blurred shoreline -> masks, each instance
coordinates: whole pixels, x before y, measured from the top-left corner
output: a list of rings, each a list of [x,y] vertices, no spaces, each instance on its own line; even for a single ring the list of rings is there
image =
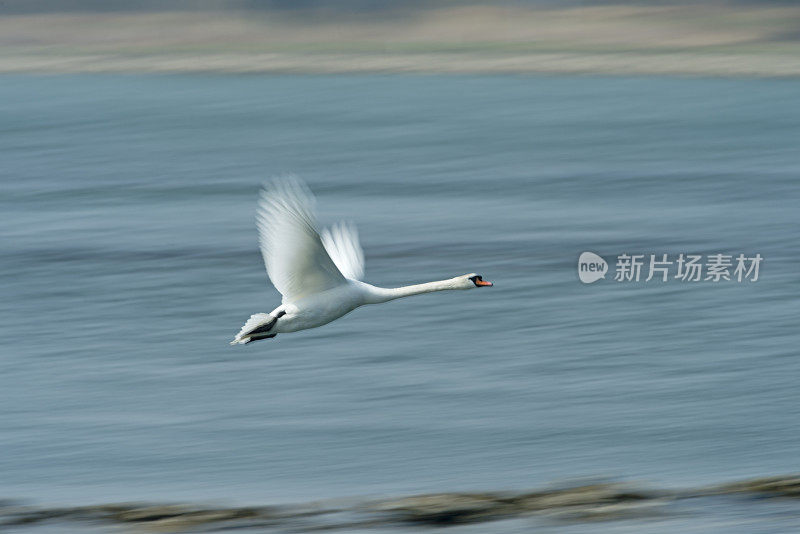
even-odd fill
[[[489,522],[508,519],[541,517],[566,523],[572,522],[662,519],[685,516],[691,513],[679,506],[686,500],[734,499],[737,507],[754,506],[772,499],[783,499],[796,502],[800,492],[800,479],[796,474],[754,479],[685,490],[661,490],[645,489],[628,484],[602,482],[521,492],[466,492],[423,494],[405,497],[363,500],[351,498],[286,505],[234,507],[203,504],[147,503],[123,503],[70,507],[41,507],[20,505],[10,501],[0,502],[0,527],[35,527],[44,523],[71,522],[143,527],[157,531],[188,531],[209,529],[285,528],[298,531],[351,529],[408,526],[437,527]],[[761,521],[767,525],[773,517],[762,514]]]
[[[0,73],[338,73],[388,73],[523,74],[527,73],[793,77],[800,75],[800,6],[733,7],[728,5],[618,6],[544,8],[499,6],[460,6],[379,14],[334,14],[273,11],[167,12],[108,12],[16,14],[0,16]]]

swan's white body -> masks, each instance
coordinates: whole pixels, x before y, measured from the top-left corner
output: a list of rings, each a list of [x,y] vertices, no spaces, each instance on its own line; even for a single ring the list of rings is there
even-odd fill
[[[282,304],[268,314],[260,313],[251,316],[230,344],[244,344],[260,339],[270,338],[279,333],[294,332],[324,325],[345,315],[359,306],[380,303],[407,296],[436,291],[462,289],[493,285],[474,273],[444,280],[391,289],[373,286],[361,281],[364,271],[363,254],[354,225],[340,224],[317,234],[313,210],[313,198],[305,186],[297,180],[285,179],[274,183],[271,188],[262,190],[257,219],[261,249],[269,277],[283,297]]]

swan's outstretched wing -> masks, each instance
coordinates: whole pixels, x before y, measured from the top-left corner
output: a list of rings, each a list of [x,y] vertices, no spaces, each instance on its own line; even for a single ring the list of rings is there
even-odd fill
[[[328,229],[324,229],[321,235],[322,242],[329,255],[340,272],[348,279],[361,280],[364,275],[364,258],[356,227],[351,223],[341,222]]]
[[[290,301],[312,294],[324,291],[345,283],[345,279],[326,251],[315,228],[314,200],[309,190],[297,179],[284,178],[276,181],[261,191],[257,220],[261,250],[269,277],[276,288],[283,296],[283,302]]]

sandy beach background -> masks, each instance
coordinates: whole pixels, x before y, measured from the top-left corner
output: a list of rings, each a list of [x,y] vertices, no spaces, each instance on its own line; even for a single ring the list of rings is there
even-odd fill
[[[383,8],[344,1],[335,10],[302,1],[289,9],[279,3],[254,8],[246,3],[165,3],[114,9],[111,1],[102,9],[86,8],[87,2],[8,2],[0,6],[0,73],[152,72],[307,73],[555,73],[664,74],[718,76],[796,76],[800,74],[800,6],[789,3],[618,3],[530,2],[477,5],[461,2],[408,3],[404,8]]]

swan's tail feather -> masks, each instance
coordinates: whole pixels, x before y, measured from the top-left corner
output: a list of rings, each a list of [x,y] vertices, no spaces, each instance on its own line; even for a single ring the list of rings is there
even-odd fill
[[[251,316],[240,331],[230,343],[231,345],[242,344],[247,344],[254,341],[276,337],[277,333],[270,334],[269,331],[274,327],[278,317],[263,313],[259,313]]]

